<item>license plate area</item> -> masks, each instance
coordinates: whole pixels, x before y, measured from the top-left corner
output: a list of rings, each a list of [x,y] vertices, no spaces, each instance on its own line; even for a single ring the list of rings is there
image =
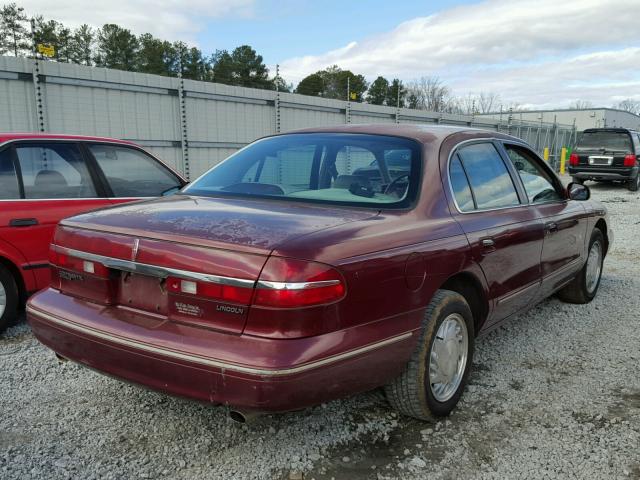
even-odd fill
[[[588,160],[590,165],[602,165],[609,166],[611,165],[613,161],[613,157],[611,156],[589,156]]]
[[[117,304],[154,313],[166,315],[168,312],[168,297],[165,285],[165,280],[161,278],[126,272],[122,272],[120,280],[120,285]]]

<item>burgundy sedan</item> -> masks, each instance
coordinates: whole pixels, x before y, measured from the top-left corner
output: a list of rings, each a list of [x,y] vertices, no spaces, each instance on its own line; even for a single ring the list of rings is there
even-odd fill
[[[233,416],[242,421],[247,413],[293,410],[382,386],[390,403],[401,413],[419,418],[447,415],[457,403],[468,379],[476,337],[555,293],[568,302],[587,303],[597,294],[604,258],[613,239],[605,209],[589,199],[588,187],[572,183],[566,190],[554,172],[525,143],[508,135],[468,128],[386,125],[360,125],[312,129],[260,139],[231,156],[174,196],[87,213],[60,222],[51,247],[52,280],[50,288],[30,299],[27,316],[37,338],[60,356],[120,378],[172,394],[229,406]]]

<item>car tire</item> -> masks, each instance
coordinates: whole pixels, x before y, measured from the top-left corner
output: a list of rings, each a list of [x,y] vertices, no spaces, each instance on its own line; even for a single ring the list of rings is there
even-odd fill
[[[605,254],[605,247],[604,236],[600,229],[595,228],[591,235],[587,257],[585,264],[576,277],[566,286],[558,292],[558,297],[563,301],[568,303],[583,304],[591,302],[596,295],[601,281],[603,262]]]
[[[638,191],[640,187],[640,172],[636,177],[636,178],[628,182],[628,189],[631,191]]]
[[[428,420],[449,415],[459,401],[467,382],[473,358],[475,333],[472,313],[465,298],[456,292],[445,290],[437,290],[425,312],[419,341],[410,359],[401,375],[385,386],[385,394],[390,405],[401,414],[423,420]],[[437,364],[438,352],[442,353],[444,361],[442,367]],[[447,384],[434,382],[436,378],[451,379]],[[466,342],[462,339],[466,334]]]
[[[15,321],[17,316],[18,302],[18,289],[13,275],[4,267],[0,265],[0,332],[2,332]]]

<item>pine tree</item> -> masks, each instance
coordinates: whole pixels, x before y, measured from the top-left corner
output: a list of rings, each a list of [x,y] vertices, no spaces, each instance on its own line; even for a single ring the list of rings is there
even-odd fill
[[[88,66],[92,65],[92,55],[95,38],[94,30],[86,24],[83,24],[75,30],[71,39],[71,44],[70,48],[71,52],[71,61],[80,64],[84,64]]]
[[[137,65],[139,45],[138,39],[128,30],[114,24],[105,24],[99,31],[97,37],[97,46],[96,65],[102,67],[131,71],[137,71]]]
[[[389,82],[383,77],[379,75],[374,81],[368,89],[367,100],[370,104],[379,105],[383,105],[389,93]]]
[[[402,109],[405,105],[405,99],[407,92],[405,88],[400,80],[396,78],[392,82],[387,90],[386,101],[386,105],[394,107],[398,106]]]
[[[17,57],[25,53],[30,51],[32,47],[30,39],[30,35],[26,25],[27,17],[24,13],[24,8],[16,6],[16,2],[3,6],[0,10],[0,27],[2,43],[0,46],[2,53],[10,52]]]

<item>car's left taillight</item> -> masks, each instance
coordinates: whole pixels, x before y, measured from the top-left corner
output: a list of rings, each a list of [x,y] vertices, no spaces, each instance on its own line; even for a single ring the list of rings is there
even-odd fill
[[[50,245],[49,260],[51,272],[51,287],[72,295],[87,298],[101,303],[108,304],[114,301],[115,291],[114,276],[106,266],[99,262],[75,257],[66,250],[55,245]]]
[[[570,166],[577,166],[579,163],[579,158],[578,154],[574,153],[573,152],[570,156],[569,161]]]

